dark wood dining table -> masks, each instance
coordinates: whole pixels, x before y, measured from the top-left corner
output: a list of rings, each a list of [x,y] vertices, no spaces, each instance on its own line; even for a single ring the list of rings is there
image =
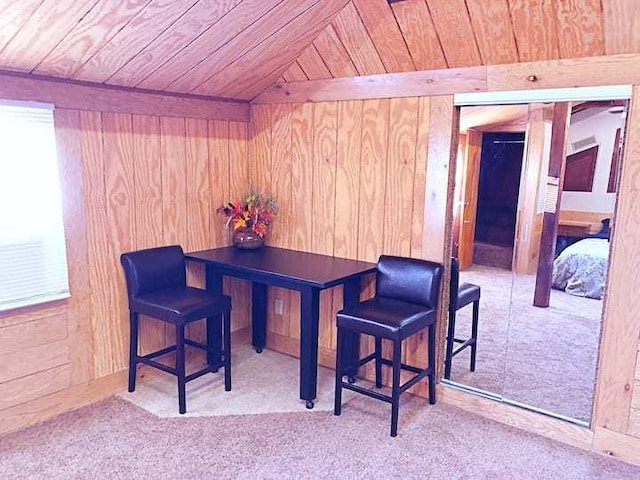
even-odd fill
[[[187,260],[204,264],[206,271],[206,289],[222,294],[224,276],[230,276],[251,281],[251,303],[252,343],[259,354],[266,345],[267,327],[268,285],[299,291],[301,296],[300,309],[300,399],[305,400],[307,408],[313,408],[317,390],[317,375],[320,291],[343,284],[343,305],[348,306],[359,302],[362,276],[376,271],[376,264],[367,262],[276,247],[266,246],[253,250],[245,250],[230,246],[190,253],[186,255]],[[360,338],[354,333],[345,343],[343,354],[347,359],[349,377],[354,378],[357,373]],[[219,332],[222,323],[207,319],[207,336],[212,339],[213,352],[220,351]],[[243,301],[234,297],[233,302]]]

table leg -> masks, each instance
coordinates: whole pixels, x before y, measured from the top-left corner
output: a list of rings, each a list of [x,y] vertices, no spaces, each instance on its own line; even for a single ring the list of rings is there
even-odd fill
[[[346,371],[349,383],[354,383],[356,377],[358,372],[358,367],[360,348],[360,334],[346,329],[343,340],[344,347],[342,351],[343,364],[346,365]],[[358,277],[345,282],[343,289],[343,306],[346,307],[359,303],[361,287],[361,279]]]
[[[314,401],[317,391],[317,372],[318,350],[319,320],[319,309],[320,289],[309,287],[301,290],[301,312],[300,319],[301,323],[300,334],[300,398],[306,401],[306,406],[309,410],[314,407]]]
[[[261,353],[266,344],[267,320],[267,285],[259,282],[252,282],[252,344],[255,348],[257,353]]]
[[[222,340],[222,315],[217,315],[206,318],[207,357],[207,361],[209,365],[216,364],[220,364],[221,360]],[[223,276],[212,266],[206,264],[206,286],[207,290],[217,294],[223,294]]]

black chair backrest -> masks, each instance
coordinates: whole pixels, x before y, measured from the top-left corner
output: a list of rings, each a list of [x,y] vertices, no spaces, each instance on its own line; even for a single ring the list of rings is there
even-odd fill
[[[419,259],[383,255],[379,259],[377,267],[376,295],[379,296],[422,305],[433,308],[437,307],[443,268],[441,264]]]
[[[457,258],[453,257],[451,259],[451,264],[450,287],[449,291],[450,293],[450,309],[457,310],[457,301],[459,285],[459,262]]]
[[[186,280],[185,257],[182,248],[178,245],[154,248],[121,254],[121,263],[124,269],[126,279],[128,295],[130,299],[140,295],[171,288],[186,286]]]

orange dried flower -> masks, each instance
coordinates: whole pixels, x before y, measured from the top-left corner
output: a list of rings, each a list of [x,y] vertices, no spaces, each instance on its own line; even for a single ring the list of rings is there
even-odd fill
[[[235,202],[231,202],[221,206],[215,211],[228,217],[227,223],[227,227],[231,226],[235,230],[238,228],[251,228],[259,237],[264,237],[268,231],[268,227],[275,218],[278,210],[276,201],[272,198],[252,188],[251,191],[240,200]]]

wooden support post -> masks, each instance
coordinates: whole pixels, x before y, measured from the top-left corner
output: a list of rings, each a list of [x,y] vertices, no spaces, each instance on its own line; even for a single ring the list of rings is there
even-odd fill
[[[549,303],[552,277],[552,272],[558,219],[563,183],[565,161],[566,139],[570,116],[569,102],[554,104],[550,155],[547,183],[545,195],[545,205],[537,271],[533,306],[548,307]]]

